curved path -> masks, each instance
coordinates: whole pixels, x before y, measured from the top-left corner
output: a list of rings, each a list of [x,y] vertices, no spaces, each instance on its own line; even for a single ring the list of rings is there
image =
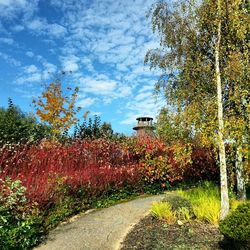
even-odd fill
[[[111,207],[98,210],[82,215],[75,220],[61,226],[51,231],[46,242],[35,248],[37,250],[114,250],[119,249],[121,243],[131,227],[149,212],[152,202],[161,200],[164,195],[157,195],[144,198],[141,198],[124,203],[117,204]]]

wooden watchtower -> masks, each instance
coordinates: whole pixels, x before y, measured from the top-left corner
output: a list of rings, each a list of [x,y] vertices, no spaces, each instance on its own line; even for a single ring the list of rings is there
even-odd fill
[[[149,117],[138,117],[137,119],[136,117],[137,123],[137,125],[132,129],[136,131],[136,136],[154,136],[154,131],[155,127],[153,125],[153,118]]]

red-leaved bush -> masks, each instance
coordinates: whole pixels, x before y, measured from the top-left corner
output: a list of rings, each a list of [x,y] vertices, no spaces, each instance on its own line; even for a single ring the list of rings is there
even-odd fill
[[[138,162],[133,160],[128,151],[122,148],[120,144],[106,141],[100,139],[93,141],[76,141],[68,145],[53,144],[31,145],[22,145],[2,148],[0,152],[0,178],[10,177],[13,180],[21,180],[23,185],[27,188],[27,196],[41,205],[43,205],[55,198],[56,186],[63,184],[61,182],[69,187],[71,192],[77,192],[80,188],[86,195],[95,197],[106,192],[111,189],[118,190],[127,186],[138,186],[141,178],[138,168]]]
[[[60,195],[60,191],[67,186],[67,192],[74,197],[80,191],[83,193],[85,198],[100,197],[112,191],[120,190],[126,188],[142,190],[144,185],[159,183],[164,188],[166,183],[173,184],[177,182],[186,181],[190,179],[214,179],[218,174],[215,162],[215,158],[211,150],[199,148],[193,148],[191,152],[185,153],[180,145],[169,147],[156,138],[145,137],[143,138],[130,138],[121,142],[110,142],[103,139],[93,140],[78,140],[65,145],[45,141],[37,145],[24,145],[6,146],[0,149],[0,178],[4,179],[8,176],[13,180],[21,180],[23,185],[27,188],[27,195],[32,201],[36,201],[41,207],[45,206],[56,201]]]
[[[139,165],[140,171],[145,182],[150,184],[159,183],[164,188],[168,184],[172,185],[179,182],[184,181],[211,180],[217,180],[219,176],[219,170],[216,165],[216,156],[212,148],[203,148],[191,145],[186,145],[183,143],[177,141],[175,145],[167,145],[159,139],[151,137],[145,137],[141,138],[131,138],[127,143],[127,147],[139,161]]]

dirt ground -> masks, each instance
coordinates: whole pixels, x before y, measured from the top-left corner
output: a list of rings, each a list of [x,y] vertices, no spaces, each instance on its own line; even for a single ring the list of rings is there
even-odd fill
[[[134,249],[139,250],[152,250],[169,249],[167,250],[176,249],[183,249],[187,250],[190,249],[194,250],[197,249],[202,250],[209,249],[214,250],[221,249],[232,249],[232,248],[225,246],[222,248],[222,243],[223,237],[217,228],[208,224],[193,221],[182,225],[174,224],[176,225],[169,225],[164,222],[157,219],[151,216],[148,216],[140,221],[140,223],[135,226],[125,239],[122,245],[122,250],[130,250]]]

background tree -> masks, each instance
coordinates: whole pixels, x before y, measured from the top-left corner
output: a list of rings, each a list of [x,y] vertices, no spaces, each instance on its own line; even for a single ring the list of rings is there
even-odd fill
[[[112,127],[110,123],[104,122],[102,124],[100,117],[96,115],[95,115],[93,121],[91,117],[87,119],[86,115],[82,124],[77,124],[75,127],[74,136],[75,138],[86,139],[84,138],[93,139],[104,138],[108,139],[112,139],[115,135],[113,132],[113,131]]]
[[[165,107],[161,109],[159,114],[157,118],[156,127],[156,133],[159,138],[163,140],[168,144],[166,145],[171,145],[176,144],[177,141],[181,141],[186,144],[191,143],[194,141],[194,136],[192,132],[192,128],[189,125],[184,118],[185,118],[182,113],[174,111],[169,111],[171,110]]]
[[[8,104],[8,108],[0,108],[0,145],[8,143],[23,143],[41,140],[41,139],[50,135],[50,128],[43,124],[38,123],[36,119],[32,116],[24,113],[18,106],[14,105],[11,99],[9,97]]]
[[[36,109],[36,113],[41,120],[42,121],[50,125],[54,140],[64,133],[74,124],[79,120],[75,116],[78,111],[81,108],[75,107],[76,100],[78,92],[78,87],[75,88],[70,96],[63,94],[62,85],[60,81],[56,80],[47,86],[40,96],[39,96],[37,100],[33,100]],[[67,88],[67,92],[71,91],[71,88]]]

